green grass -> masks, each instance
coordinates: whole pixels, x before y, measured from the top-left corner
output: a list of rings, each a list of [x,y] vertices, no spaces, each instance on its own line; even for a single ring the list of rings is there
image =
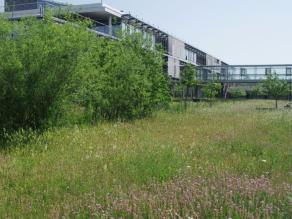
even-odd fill
[[[198,197],[198,203],[174,207],[175,203],[170,205],[179,212],[175,213],[184,217],[197,214],[202,217],[211,217],[225,218],[230,215],[236,218],[248,217],[248,213],[255,217],[265,216],[289,218],[292,208],[292,110],[257,111],[256,107],[273,106],[273,101],[255,101],[225,102],[217,103],[210,109],[207,104],[191,104],[186,112],[179,112],[179,107],[174,104],[169,110],[159,112],[152,118],[126,123],[106,123],[95,126],[73,127],[47,131],[41,135],[31,135],[29,143],[22,133],[14,136],[11,150],[0,150],[0,218],[38,218],[77,217],[81,218],[118,216],[129,217],[160,217],[167,214],[171,219],[171,213],[159,214],[152,210],[156,208],[168,209],[168,202],[172,204],[174,200],[181,200],[178,194],[168,197],[166,193],[177,187],[170,185],[178,185],[181,191],[192,188],[193,183],[185,187],[191,180],[195,182],[203,176],[206,183],[198,183],[204,191],[210,189],[206,196],[210,198],[212,205],[209,209],[218,208],[221,213],[215,214],[216,210],[204,211],[196,210],[195,206],[210,202],[195,192],[194,196]],[[225,186],[232,179],[238,177],[243,186],[255,180],[261,182],[262,178],[269,182],[266,187],[252,192],[253,196],[249,201],[248,191],[238,189],[238,195],[223,198],[217,197],[223,191],[230,192]],[[107,206],[117,206],[117,200],[122,200],[135,207],[132,211],[122,208],[115,209]],[[267,204],[276,205],[271,214],[265,207],[260,211],[252,209],[264,200]],[[139,195],[142,190],[153,200],[159,197],[153,206],[149,205],[150,201]],[[246,215],[237,209],[241,207],[247,211]],[[100,210],[99,205],[104,206],[104,213]],[[276,190],[270,193],[264,190]],[[211,193],[213,187],[218,189]],[[156,193],[161,195],[151,197]],[[232,208],[237,203],[238,208]]]

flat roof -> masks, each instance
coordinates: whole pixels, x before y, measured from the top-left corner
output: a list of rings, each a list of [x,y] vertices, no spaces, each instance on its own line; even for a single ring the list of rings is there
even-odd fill
[[[141,25],[142,26],[146,27],[146,28],[158,33],[163,34],[161,35],[169,36],[169,34],[163,31],[158,28],[156,28],[156,27],[145,22],[140,19],[137,19],[139,18],[133,16],[130,14],[124,14],[122,17],[122,18],[127,20],[131,22],[132,21]]]
[[[100,3],[94,3],[92,4],[73,5],[66,6],[68,7],[73,11],[79,13],[91,13],[95,15],[102,16],[113,15],[121,18],[123,14],[123,12],[119,10],[115,9],[108,5]]]

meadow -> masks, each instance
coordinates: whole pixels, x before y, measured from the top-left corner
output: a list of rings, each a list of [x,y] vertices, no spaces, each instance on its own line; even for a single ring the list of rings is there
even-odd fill
[[[0,218],[292,218],[292,110],[284,110],[285,101],[279,103],[280,110],[256,110],[257,107],[273,107],[273,101],[265,100],[248,100],[250,101],[219,102],[210,107],[205,103],[191,103],[186,111],[180,111],[180,104],[173,104],[169,109],[157,112],[153,117],[129,122],[106,122],[96,125],[78,126],[48,130],[41,134],[37,134],[30,131],[24,131],[11,136],[10,148],[0,150]]]

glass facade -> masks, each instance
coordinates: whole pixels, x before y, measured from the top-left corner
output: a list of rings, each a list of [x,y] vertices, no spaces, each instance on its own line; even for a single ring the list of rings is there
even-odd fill
[[[206,53],[200,52],[199,49],[197,54],[196,52],[197,56],[197,63],[196,61],[197,65],[206,65],[207,61],[206,60]]]
[[[270,68],[265,68],[265,74],[268,75],[272,73],[272,69]]]
[[[194,52],[187,49],[186,50],[186,60],[190,62],[196,63],[196,54]]]
[[[246,68],[241,68],[240,71],[241,76],[247,75],[246,74]]]
[[[194,57],[193,58],[193,62],[198,65],[203,65],[203,66],[207,65],[207,54],[200,50],[188,44],[185,44],[185,50],[187,51],[186,57],[186,61],[187,60],[191,61],[192,57],[193,56],[189,53],[188,52],[190,52],[192,53]]]
[[[291,67],[287,67],[286,70],[286,76],[292,76],[292,68]]]
[[[276,73],[280,79],[285,80],[292,83],[292,65],[282,65],[266,66],[262,65],[240,66],[235,66],[229,65],[231,66],[200,66],[196,67],[197,69],[197,76],[199,80],[206,81],[228,82],[241,83],[255,83],[263,81],[267,78],[267,74],[272,73]]]

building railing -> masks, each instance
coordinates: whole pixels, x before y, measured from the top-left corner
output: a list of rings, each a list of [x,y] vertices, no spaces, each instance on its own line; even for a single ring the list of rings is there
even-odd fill
[[[34,2],[36,3],[32,3],[16,4],[0,6],[0,12],[2,12],[6,18],[12,19],[16,18],[32,16],[42,16],[44,13],[44,4],[40,2]]]
[[[33,3],[13,4],[10,5],[0,6],[0,16],[1,14],[8,19],[18,19],[26,17],[44,17],[46,10],[51,10],[54,17],[61,17],[66,14],[66,11],[70,12],[70,14],[74,14],[78,19],[83,19],[90,20],[91,24],[89,28],[98,33],[111,36],[115,38],[120,30],[121,32],[121,27],[117,25],[110,26],[104,23],[90,19],[72,11],[70,5],[66,5],[62,3],[46,1],[38,1]]]

